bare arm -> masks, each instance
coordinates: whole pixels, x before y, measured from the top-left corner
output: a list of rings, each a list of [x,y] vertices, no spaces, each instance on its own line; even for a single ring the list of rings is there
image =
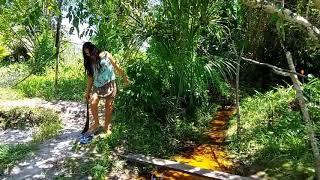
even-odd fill
[[[124,71],[117,63],[115,59],[116,58],[113,58],[112,54],[107,52],[105,52],[105,56],[109,59],[112,65],[115,69],[117,74],[122,77],[123,77],[124,84],[127,86],[129,83],[129,79],[125,72]]]
[[[118,75],[123,76],[125,76],[125,73],[123,69],[117,64],[115,59],[113,57],[111,53],[106,52],[106,55],[115,69]]]

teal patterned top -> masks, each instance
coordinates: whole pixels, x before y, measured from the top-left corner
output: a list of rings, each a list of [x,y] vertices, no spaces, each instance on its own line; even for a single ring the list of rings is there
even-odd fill
[[[115,80],[115,75],[113,67],[110,61],[107,57],[102,57],[100,63],[101,67],[99,71],[96,69],[94,69],[94,80],[93,85],[96,87],[101,87],[110,82],[111,81]]]

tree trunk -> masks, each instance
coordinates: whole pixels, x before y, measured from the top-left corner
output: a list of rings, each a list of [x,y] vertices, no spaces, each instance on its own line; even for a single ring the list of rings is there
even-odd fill
[[[55,42],[56,52],[56,58],[55,75],[55,85],[54,83],[55,92],[59,91],[58,90],[58,74],[59,70],[58,72],[59,62],[59,57],[60,41],[60,33],[62,18],[62,13],[61,8],[62,10],[62,4],[63,0],[59,0],[59,13],[60,13],[58,18],[56,34]]]
[[[241,126],[240,122],[241,118],[240,113],[239,94],[239,83],[240,69],[240,65],[244,48],[244,46],[243,45],[240,54],[240,56],[235,46],[235,44],[233,41],[233,50],[237,57],[237,61],[236,76],[236,100],[237,118],[237,138],[240,143],[241,141],[240,135],[241,131]],[[238,152],[240,152],[240,147],[238,147]]]
[[[295,13],[294,13],[290,10],[285,8],[282,10],[271,4],[267,3],[260,4],[262,3],[255,0],[253,1],[246,0],[242,0],[243,3],[249,7],[255,9],[261,9],[265,12],[269,14],[276,14],[278,17],[295,24],[305,29],[308,33],[311,38],[318,41],[320,40],[320,30],[312,24],[305,18]]]
[[[237,57],[237,61],[236,78],[236,100],[237,116],[237,139],[240,140],[241,140],[240,137],[240,132],[241,128],[240,123],[240,113],[239,96],[239,80],[240,70],[241,56],[239,56]],[[238,150],[239,152],[239,149]]]
[[[290,73],[290,77],[293,82],[295,90],[296,90],[296,96],[299,102],[300,107],[303,115],[303,120],[305,121],[307,129],[307,134],[308,134],[315,160],[315,169],[317,177],[320,180],[320,156],[319,152],[317,139],[316,139],[314,131],[314,125],[310,117],[303,94],[303,90],[298,79],[296,75]],[[294,63],[293,62],[291,53],[288,51],[286,51],[286,56],[289,67],[291,71],[295,71]]]

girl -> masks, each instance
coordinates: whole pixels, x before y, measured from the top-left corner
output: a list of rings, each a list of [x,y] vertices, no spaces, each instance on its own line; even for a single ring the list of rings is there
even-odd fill
[[[88,103],[90,99],[91,110],[92,116],[93,114],[94,124],[89,129],[87,134],[92,134],[100,127],[99,123],[98,112],[98,105],[101,98],[105,98],[105,124],[104,128],[106,133],[109,134],[111,133],[111,127],[110,125],[112,116],[113,104],[114,99],[116,95],[117,88],[116,88],[114,68],[118,74],[123,76],[124,82],[126,86],[128,83],[128,78],[125,74],[123,70],[118,66],[115,60],[109,52],[103,51],[98,50],[96,46],[90,42],[86,42],[83,46],[83,51],[84,63],[85,71],[88,77],[86,91],[84,96]]]

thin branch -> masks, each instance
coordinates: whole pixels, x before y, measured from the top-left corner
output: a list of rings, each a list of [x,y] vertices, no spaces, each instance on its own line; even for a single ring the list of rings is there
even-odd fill
[[[140,22],[142,21],[140,21],[134,17],[129,13],[130,14],[128,14],[130,18],[131,18],[135,21],[140,25],[143,27],[143,24]],[[124,8],[125,8],[130,12],[132,12],[132,10],[131,10],[127,7],[126,6],[122,1],[121,3]]]
[[[80,43],[74,42],[70,40],[62,40],[62,42],[67,43],[73,44],[76,45],[81,45],[82,47],[83,43]]]
[[[17,37],[18,37],[19,40],[23,43],[22,39],[23,39],[20,35],[19,36],[17,32],[14,32],[16,31],[12,28],[14,27],[10,27],[11,32],[13,32],[13,34]],[[27,38],[25,38],[32,46],[33,44],[32,40],[31,40]],[[28,37],[28,36],[27,35],[27,37]],[[27,47],[27,49],[28,49],[28,48]]]
[[[285,69],[280,68],[266,63],[262,63],[254,60],[243,57],[240,58],[246,61],[254,64],[263,66],[268,67],[272,69],[278,73],[279,71],[283,73],[283,72],[286,73],[293,74],[303,77],[305,77],[305,75],[295,72]],[[286,74],[285,76],[287,76]]]
[[[290,73],[285,72],[276,70],[277,69],[273,69],[274,72],[279,75],[284,76],[290,77]]]
[[[27,76],[26,76],[22,79],[17,82],[17,83],[12,86],[13,87],[15,87],[22,82],[32,75],[34,74],[32,73],[34,72],[30,71]],[[46,61],[50,59],[51,58],[52,58],[58,54],[56,53],[54,54],[45,60]],[[67,49],[64,49],[59,52],[60,53],[61,53]]]
[[[275,5],[267,4],[265,1],[263,5],[261,2],[244,0],[243,2],[249,7],[257,9],[263,7],[262,10],[269,14],[276,14],[281,18],[286,20],[290,22],[301,26],[306,29],[310,37],[311,37],[314,39],[319,41],[320,37],[320,30],[312,24],[305,18],[295,13],[294,13],[290,10],[285,8],[281,10],[274,6]]]

